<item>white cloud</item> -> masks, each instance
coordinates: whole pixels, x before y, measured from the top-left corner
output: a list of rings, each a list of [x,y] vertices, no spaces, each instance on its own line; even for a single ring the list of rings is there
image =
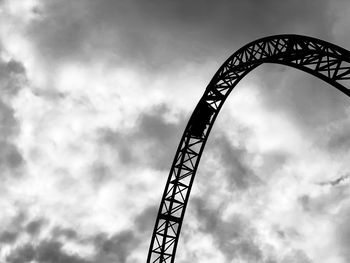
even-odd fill
[[[43,217],[48,221],[37,237],[36,242],[51,237],[55,226],[77,230],[79,238],[65,242],[64,250],[93,257],[94,237],[100,233],[110,236],[135,228],[136,219],[151,206],[157,205],[168,173],[147,160],[159,157],[151,150],[159,149],[165,157],[172,149],[151,137],[152,129],[142,130],[144,122],[161,127],[177,127],[184,115],[189,116],[219,62],[208,55],[199,60],[198,55],[208,50],[207,45],[216,44],[221,52],[232,38],[226,38],[227,32],[217,32],[226,44],[214,42],[198,44],[212,38],[183,32],[183,20],[176,32],[184,33],[165,39],[169,47],[161,42],[151,43],[141,41],[146,47],[130,42],[131,47],[120,47],[113,49],[108,45],[100,46],[84,35],[81,40],[98,49],[88,61],[80,51],[79,40],[73,35],[54,45],[50,50],[43,41],[58,32],[64,34],[67,28],[61,31],[52,25],[56,22],[45,16],[45,9],[41,10],[39,1],[10,1],[3,2],[0,19],[1,57],[8,61],[14,59],[24,64],[27,79],[15,97],[8,102],[13,109],[20,129],[14,141],[24,159],[24,167],[20,178],[12,178],[4,182],[0,204],[2,231],[11,226],[20,212],[25,213],[24,219],[18,224],[19,238],[13,244],[30,241],[30,234],[23,234],[26,224],[34,218]],[[330,153],[324,143],[318,146],[317,135],[346,126],[347,120],[343,118],[328,126],[319,124],[316,137],[312,137],[283,106],[267,107],[263,98],[270,96],[261,89],[262,82],[253,77],[233,91],[216,124],[210,139],[216,142],[224,137],[235,159],[231,162],[241,166],[233,172],[245,172],[248,178],[239,188],[237,181],[232,182],[230,170],[218,152],[222,144],[209,146],[203,157],[191,197],[205,200],[207,218],[197,218],[196,204],[189,204],[177,260],[181,262],[225,262],[227,255],[238,258],[238,262],[247,262],[243,255],[246,247],[249,254],[284,260],[288,257],[305,257],[299,249],[316,262],[344,263],[347,255],[339,242],[349,242],[345,237],[339,241],[339,226],[344,222],[333,217],[345,217],[349,196],[346,180],[339,187],[319,183],[332,181],[349,172],[348,154]],[[221,212],[214,217],[227,228],[231,219],[240,227],[245,218],[249,232],[240,231],[242,242],[233,240],[231,245],[242,252],[227,252],[227,247],[219,242],[224,228],[217,226],[213,234],[206,227],[214,210]],[[135,35],[111,30],[108,26],[117,22],[112,17],[94,25],[80,21],[82,14],[88,14],[92,21],[99,21],[101,14],[92,15],[94,10],[82,10],[76,22],[79,29],[83,27],[93,31],[91,36],[103,36],[103,32],[113,33],[118,37],[129,37],[137,40],[140,29],[133,31]],[[149,238],[140,233],[128,232],[138,243],[127,262],[141,262],[145,259]],[[346,12],[341,12],[333,29],[334,36],[346,43]],[[181,58],[174,57],[174,62],[168,64],[153,48],[153,44],[168,58],[182,53],[172,48],[184,49],[185,43],[194,45]],[[100,130],[106,130],[119,137],[108,147],[101,142]],[[129,164],[119,155],[124,147],[133,155]],[[44,33],[38,37],[28,28],[35,24]],[[112,53],[125,61],[119,64],[108,56]],[[298,28],[297,22],[286,22],[286,28]],[[154,34],[155,28],[149,25],[141,28]],[[43,20],[52,23],[48,30],[43,23],[34,23]],[[141,54],[129,59],[131,49]],[[70,19],[72,15],[61,9],[62,16]],[[155,59],[148,62],[158,70],[144,65],[150,57]],[[3,259],[10,250],[0,249]],[[264,25],[272,28],[270,19]],[[115,36],[105,35],[109,42]],[[173,42],[178,38],[182,38],[178,45]],[[108,174],[105,180],[95,180],[102,177]],[[190,50],[198,52],[191,57]],[[232,219],[239,215],[238,223]],[[166,23],[170,28],[178,26]],[[65,59],[57,59],[60,53]],[[56,28],[57,32],[47,32]],[[108,260],[109,254],[103,260]]]

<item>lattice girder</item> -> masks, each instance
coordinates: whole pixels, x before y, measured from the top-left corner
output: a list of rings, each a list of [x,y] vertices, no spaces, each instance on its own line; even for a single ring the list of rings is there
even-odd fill
[[[196,107],[187,125],[182,137],[172,165],[162,198],[152,237],[148,256],[147,263],[173,263],[185,212],[194,178],[198,167],[199,162],[211,129],[220,110],[227,97],[240,80],[253,69],[264,63],[275,63],[290,66],[307,72],[327,82],[350,97],[350,52],[333,44],[314,38],[297,35],[278,35],[256,40],[246,45],[229,57],[216,73],[208,85],[202,97]]]

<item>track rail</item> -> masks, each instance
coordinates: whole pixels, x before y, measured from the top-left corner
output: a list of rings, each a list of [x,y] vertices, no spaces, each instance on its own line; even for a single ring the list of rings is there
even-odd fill
[[[200,159],[210,132],[217,116],[227,97],[240,80],[253,69],[264,63],[273,63],[287,65],[309,73],[327,82],[350,97],[350,52],[336,45],[314,38],[297,35],[276,35],[254,41],[244,46],[227,59],[212,78],[189,120],[181,139],[172,164],[159,209],[152,237],[147,259],[147,263],[174,263],[176,250],[187,204],[189,199],[191,189]]]

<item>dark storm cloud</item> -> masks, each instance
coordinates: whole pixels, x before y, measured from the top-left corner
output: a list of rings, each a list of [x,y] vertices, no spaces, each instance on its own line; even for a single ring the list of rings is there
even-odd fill
[[[140,120],[137,134],[135,134],[136,138],[140,138],[147,142],[153,142],[150,150],[148,154],[148,158],[152,161],[152,165],[159,169],[168,169],[170,166],[176,150],[177,144],[181,137],[183,128],[185,127],[185,119],[183,116],[179,119],[177,123],[170,123],[166,121],[166,117],[164,116],[169,110],[166,105],[162,105],[156,108],[153,112],[145,114],[140,117]]]
[[[22,156],[17,147],[12,143],[12,136],[18,133],[13,131],[17,129],[17,123],[14,118],[13,114],[13,110],[9,107],[0,101],[0,126],[1,124],[0,131],[0,167],[2,171],[6,171],[10,172],[11,176],[15,176],[17,170],[23,165],[24,161]],[[5,176],[3,172],[1,176]]]
[[[3,139],[7,139],[12,136],[16,133],[18,132],[18,124],[16,120],[14,115],[14,111],[11,107],[6,104],[1,100],[0,101],[0,119],[1,123],[0,130],[1,138]]]
[[[36,20],[27,32],[37,44],[44,57],[52,59],[52,64],[55,60],[74,59],[87,59],[96,56],[106,56],[113,61],[117,57],[119,65],[123,61],[127,63],[140,63],[148,67],[154,67],[158,68],[162,65],[169,65],[174,61],[180,60],[187,61],[202,61],[209,57],[213,58],[219,57],[219,62],[246,42],[267,35],[281,33],[302,33],[325,37],[329,36],[332,17],[328,15],[328,1],[277,1],[273,0],[263,1],[248,0],[244,1],[231,1],[227,0],[213,1],[196,0],[192,1],[182,1],[161,0],[143,1],[139,0],[127,1],[104,0],[98,1],[61,1],[54,0],[45,2],[42,12],[42,19]]]
[[[327,144],[328,138],[322,129],[321,134],[314,134],[317,128],[324,127],[333,122],[340,121],[347,118],[348,99],[344,94],[337,90],[329,84],[310,75],[301,71],[283,66],[275,65],[264,65],[256,71],[259,76],[259,84],[262,94],[261,98],[267,108],[287,114],[290,119],[295,121],[305,131],[314,132],[309,135],[317,139],[319,146]],[[338,133],[339,140],[343,142],[342,135],[342,129],[334,129],[332,133]],[[337,144],[337,139],[332,139],[329,143]]]
[[[39,234],[46,223],[46,220],[43,218],[38,218],[31,220],[28,217],[27,213],[24,211],[19,211],[17,215],[13,218],[10,224],[6,226],[6,230],[0,233],[0,243],[13,243],[23,234],[28,234],[33,238]]]
[[[134,225],[132,229],[125,229],[117,233],[107,233],[103,232],[89,235],[76,229],[54,225],[52,221],[48,218],[37,217],[33,218],[24,210],[19,210],[17,214],[12,218],[10,225],[6,226],[6,230],[0,233],[0,247],[7,245],[11,245],[10,249],[7,253],[5,262],[10,263],[39,262],[38,263],[125,263],[135,249],[144,244],[145,239],[149,237],[154,223],[157,207],[151,206],[142,210],[134,219]],[[94,248],[94,254],[89,257],[85,257],[78,252],[76,253],[65,249],[65,241]],[[27,240],[31,240],[23,244],[23,236]],[[45,238],[41,239],[44,234]]]
[[[192,1],[179,1],[161,0],[143,1],[139,0],[125,1],[102,0],[98,1],[64,1],[53,0],[45,2],[41,10],[41,18],[34,21],[28,30],[28,35],[36,44],[51,66],[63,60],[101,60],[113,66],[142,64],[142,68],[148,68],[160,73],[167,69],[180,70],[171,68],[174,62],[181,67],[193,62],[215,61],[218,66],[237,49],[248,42],[267,35],[285,33],[296,33],[314,36],[333,42],[332,31],[335,15],[331,13],[330,7],[338,3],[323,0],[317,1],[278,1],[274,0],[262,1],[249,0],[243,1],[231,1],[227,0],[213,1],[196,0]],[[316,123],[325,123],[332,119],[344,117],[344,107],[333,89],[328,88],[320,81],[300,75],[290,74],[290,70],[273,74],[269,71],[258,71],[257,73],[265,83],[265,87],[262,99],[266,98],[266,102],[288,112],[301,126],[314,127]],[[125,149],[123,156],[128,163],[131,154]]]
[[[330,2],[325,0],[317,1],[278,1],[274,0],[262,1],[230,1],[226,0],[214,1],[197,0],[193,1],[178,1],[162,0],[142,1],[138,0],[126,1],[103,0],[99,1],[62,1],[53,0],[45,2],[41,10],[41,18],[34,21],[28,30],[28,35],[36,44],[51,66],[63,60],[93,60],[98,59],[115,66],[141,64],[143,68],[148,68],[160,73],[168,68],[172,69],[173,62],[182,67],[192,62],[215,61],[219,65],[239,47],[257,38],[272,34],[287,33],[300,33],[322,38],[332,42],[332,28],[335,17],[330,11]],[[308,129],[345,117],[345,107],[337,91],[320,81],[305,74],[291,74],[289,70],[280,69],[274,74],[270,68],[250,74],[257,74],[261,77],[263,89],[262,99],[269,105],[274,105],[275,109],[285,111],[303,126]],[[123,140],[124,134],[112,133],[108,135],[112,141],[117,141],[123,162],[128,163],[135,157]],[[150,128],[146,125],[153,120],[146,120],[145,129]],[[320,133],[318,139],[324,140]],[[169,162],[162,163],[164,168]],[[104,164],[96,164],[101,168]]]
[[[19,133],[19,126],[15,116],[14,109],[6,102],[16,94],[24,84],[26,78],[26,74],[24,66],[20,62],[13,60],[6,61],[0,60],[0,92],[1,90],[0,99],[0,168],[4,171],[8,170],[12,173],[23,164],[23,158],[20,152],[13,142],[13,138]]]
[[[139,117],[137,125],[134,130],[134,131],[127,134],[124,134],[107,129],[103,129],[99,131],[99,141],[103,143],[102,145],[110,147],[117,152],[120,160],[126,165],[130,164],[147,163],[157,169],[168,169],[170,166],[176,150],[177,144],[181,137],[181,132],[185,125],[184,118],[181,117],[177,123],[170,123],[166,121],[166,117],[164,116],[169,110],[166,106],[162,105],[155,107],[148,112],[144,113]],[[142,145],[147,145],[147,154],[140,155],[138,148],[142,148]],[[106,168],[100,166],[99,174],[103,177]],[[95,172],[97,172],[95,166]]]
[[[34,261],[41,263],[108,263],[112,262],[121,263],[125,263],[131,252],[143,242],[145,236],[149,236],[153,226],[157,209],[154,205],[142,210],[135,218],[135,229],[126,229],[115,234],[101,233],[86,236],[84,233],[80,233],[75,229],[59,226],[55,226],[51,231],[50,238],[42,240],[38,240],[32,243],[28,243],[12,248],[7,257],[7,263],[20,263]],[[39,234],[43,227],[48,222],[46,219],[40,218],[24,223],[28,219],[23,214],[20,218],[16,216],[14,224],[17,232],[6,231],[0,234],[0,243],[12,244],[24,231],[31,235],[32,239]],[[73,254],[63,249],[64,241],[61,240],[69,240],[72,242],[83,245],[92,244],[96,253],[90,258],[85,258],[78,254]]]
[[[24,66],[19,62],[13,59],[6,62],[7,61],[0,60],[0,86],[1,96],[8,95],[14,95],[18,92],[26,78],[26,74]]]
[[[9,231],[4,231],[4,232],[0,234],[0,243],[12,243],[17,239],[18,235],[18,233]]]
[[[168,0],[146,1],[116,1],[112,0],[90,1],[56,1],[46,1],[42,9],[37,8],[32,11],[42,18],[33,22],[28,31],[28,35],[36,44],[42,55],[50,65],[66,60],[84,60],[106,58],[114,66],[123,64],[140,64],[151,69],[162,70],[174,62],[182,66],[190,62],[200,62],[213,58],[219,65],[230,54],[247,42],[266,35],[281,33],[303,33],[331,40],[331,17],[327,15],[329,1],[255,1],[251,0],[241,1],[172,1]],[[167,123],[162,113],[167,108],[159,108],[140,116],[136,129],[127,135],[107,129],[101,130],[99,141],[115,150],[122,163],[129,164],[147,163],[158,169],[169,169],[172,160],[185,123],[183,119],[176,123]],[[286,78],[282,75],[267,79],[268,72],[260,72],[262,79],[267,78],[266,86],[273,89],[265,94],[267,104],[274,104],[288,112],[304,126],[308,127],[317,122],[326,123],[335,115],[341,118],[345,117],[344,106],[339,106],[334,96],[326,91],[316,91],[319,85],[317,81],[303,79],[309,88],[304,89],[301,82],[294,80],[298,77],[289,77],[287,85],[280,81]],[[43,241],[36,245],[28,244],[17,248],[11,252],[7,259],[9,263],[37,261],[46,262],[88,263],[93,262],[125,262],[129,253],[140,241],[135,232],[128,230],[113,235],[101,234],[92,238],[98,253],[96,260],[85,259],[77,255],[70,255],[62,249],[62,243],[54,239]],[[192,200],[201,219],[201,229],[212,235],[222,253],[230,260],[239,256],[250,262],[262,261],[263,253],[255,239],[256,233],[246,218],[235,214],[229,223],[218,217],[219,211],[206,209],[203,200]],[[259,180],[246,163],[247,152],[244,147],[238,149],[229,145],[225,139],[221,138],[213,149],[219,153],[220,159],[228,173],[231,186],[240,189],[246,189]],[[4,144],[2,148],[11,153],[0,153],[0,165],[19,166],[24,162],[17,148]],[[106,164],[99,160],[91,166],[95,182],[105,182],[110,177],[110,170]],[[146,231],[154,220],[152,216],[156,208],[150,207],[140,214],[135,223],[138,230]],[[1,125],[0,129],[9,129],[10,138],[17,126],[12,109],[4,104],[5,117],[0,119],[9,126]],[[57,238],[62,237],[77,240],[81,237],[74,229],[60,229],[56,231]],[[295,251],[282,262],[309,262],[306,255],[300,251]],[[9,232],[0,235],[0,242],[13,242],[17,237],[16,233]],[[13,63],[4,67],[12,74],[21,74],[21,64]],[[147,153],[140,158],[137,154],[138,144],[150,144]],[[28,224],[26,230],[34,235],[40,231],[41,224],[33,222],[30,228]],[[320,94],[315,103],[306,99],[316,93]],[[286,103],[280,103],[279,96],[286,98]],[[272,259],[268,259],[264,262],[277,262]],[[291,89],[300,91],[291,94]],[[303,206],[308,206],[306,197]],[[345,241],[349,238],[344,234]]]
[[[278,255],[278,251],[271,250],[272,254],[266,255],[264,250],[259,246],[263,245],[258,240],[258,236],[256,231],[249,220],[249,219],[239,214],[232,215],[228,220],[222,220],[220,216],[221,214],[219,209],[210,209],[206,204],[205,199],[193,198],[190,204],[194,206],[195,213],[201,224],[201,230],[213,236],[217,248],[223,253],[229,263],[230,262],[235,259],[242,259],[248,262],[254,262],[275,263],[280,261],[276,259],[282,256]],[[312,263],[303,250],[292,250],[279,262],[297,263],[301,262],[306,263]],[[289,236],[292,230],[288,230]]]
[[[115,262],[122,263],[126,262],[126,260],[130,253],[138,243],[139,241],[135,236],[135,234],[131,231],[124,231],[109,238],[103,235],[97,236],[95,240],[95,245],[99,252],[97,258],[98,262],[104,263],[111,262]]]
[[[53,237],[57,239],[58,238],[65,237],[63,238],[71,239],[75,240],[78,239],[78,234],[76,230],[69,228],[65,228],[57,226],[52,231],[52,233]]]
[[[230,190],[238,190],[236,189],[245,190],[254,185],[259,185],[261,182],[260,178],[256,175],[247,162],[247,157],[249,154],[244,147],[236,147],[232,145],[228,138],[223,135],[214,138],[214,140],[208,144],[208,149],[214,151],[214,156],[219,157],[220,164],[225,170],[225,174],[228,180]]]
[[[132,250],[136,248],[143,241],[145,236],[149,237],[153,228],[158,208],[157,206],[150,206],[141,211],[135,218],[135,227],[131,230],[125,230],[110,236],[104,233],[101,233],[89,238],[89,240],[92,240],[94,244],[97,251],[96,261],[101,263],[104,262],[117,262],[122,263],[126,262],[127,257],[131,254]]]
[[[85,263],[92,262],[86,260],[82,258],[77,255],[71,255],[66,253],[62,248],[63,244],[56,241],[48,240],[44,241],[37,245],[27,244],[19,247],[14,250],[8,255],[6,259],[8,263],[19,263],[35,261],[39,263]]]
[[[61,250],[61,245],[56,242],[46,240],[41,242],[37,246],[29,243],[18,246],[13,246],[10,252],[7,257],[7,263],[18,263],[29,262],[32,260],[37,260],[40,262],[50,262],[54,263],[63,261],[52,261],[58,258]],[[14,243],[21,235],[25,234],[29,234],[32,240],[35,235],[39,234],[45,221],[42,217],[34,220],[29,220],[28,215],[23,209],[12,219],[11,225],[7,226],[7,230],[0,234],[0,243]],[[76,262],[80,262],[78,261],[66,261],[71,263]],[[58,250],[53,253],[52,254],[52,250]],[[39,260],[46,260],[44,261],[39,261]],[[50,259],[52,255],[52,260]]]
[[[136,226],[139,231],[150,234],[153,229],[154,223],[155,222],[158,210],[158,206],[150,206],[142,211],[137,217],[135,221]]]
[[[35,255],[35,253],[34,249],[31,245],[27,244],[16,249],[9,254],[6,259],[8,263],[16,263],[29,262],[34,259]]]
[[[12,249],[6,259],[8,263],[21,263],[34,261],[40,263],[91,263],[95,262],[104,263],[114,262],[119,263],[125,263],[127,258],[132,250],[140,243],[140,239],[136,236],[134,232],[129,229],[111,236],[101,233],[90,237],[84,238],[71,229],[64,229],[57,227],[53,231],[53,238],[39,241],[39,242],[25,244]],[[56,239],[63,236],[67,237],[71,240],[80,243],[92,243],[97,254],[91,258],[85,258],[77,254],[73,254],[68,252],[63,249],[63,243]],[[12,241],[10,234],[7,234],[5,243],[9,243]]]
[[[6,63],[6,67],[9,73],[20,74],[25,73],[25,69],[23,65],[19,62],[12,59],[11,61],[10,59],[10,61]]]
[[[346,152],[347,152],[350,147],[350,135],[349,137],[350,131],[350,123],[346,123],[345,125],[336,125],[330,128],[329,131],[329,137],[325,138],[325,145],[330,152],[338,152],[342,154]]]
[[[153,229],[155,219],[157,212],[158,207],[154,206],[150,206],[143,210],[140,214],[135,217],[135,228],[131,230],[125,230],[110,236],[103,233],[95,235],[92,239],[95,245],[96,250],[98,251],[94,261],[102,263],[116,262],[117,263],[125,263],[132,252],[134,250],[144,241],[146,236],[149,238]]]
[[[21,154],[18,150],[16,146],[6,141],[0,141],[0,148],[1,146],[0,155],[0,167],[13,171],[17,168],[21,166],[23,162],[23,158]]]
[[[28,233],[33,236],[34,235],[36,235],[40,233],[40,231],[45,224],[47,222],[43,219],[42,218],[31,221],[27,224],[25,228]]]
[[[202,231],[206,232],[212,235],[218,248],[225,256],[228,261],[231,261],[238,258],[242,258],[249,262],[259,262],[263,260],[263,253],[255,240],[256,234],[254,229],[250,225],[250,221],[237,214],[230,218],[230,220],[225,221],[220,218],[220,211],[207,208],[204,200],[197,198],[191,200],[191,205],[193,205],[197,217],[202,224]]]

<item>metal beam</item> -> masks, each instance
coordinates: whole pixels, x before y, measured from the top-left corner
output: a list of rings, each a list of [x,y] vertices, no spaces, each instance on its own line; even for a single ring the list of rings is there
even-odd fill
[[[253,69],[264,63],[271,63],[282,64],[302,70],[323,80],[350,97],[350,52],[336,45],[314,38],[297,35],[278,35],[264,38],[254,41],[246,45],[229,57],[216,73],[208,85],[202,97],[196,107],[185,129],[175,156],[164,191],[154,229],[147,259],[147,263],[174,263],[176,250],[183,220],[193,182],[200,160],[203,151],[211,129],[220,110],[227,97],[240,80]]]

